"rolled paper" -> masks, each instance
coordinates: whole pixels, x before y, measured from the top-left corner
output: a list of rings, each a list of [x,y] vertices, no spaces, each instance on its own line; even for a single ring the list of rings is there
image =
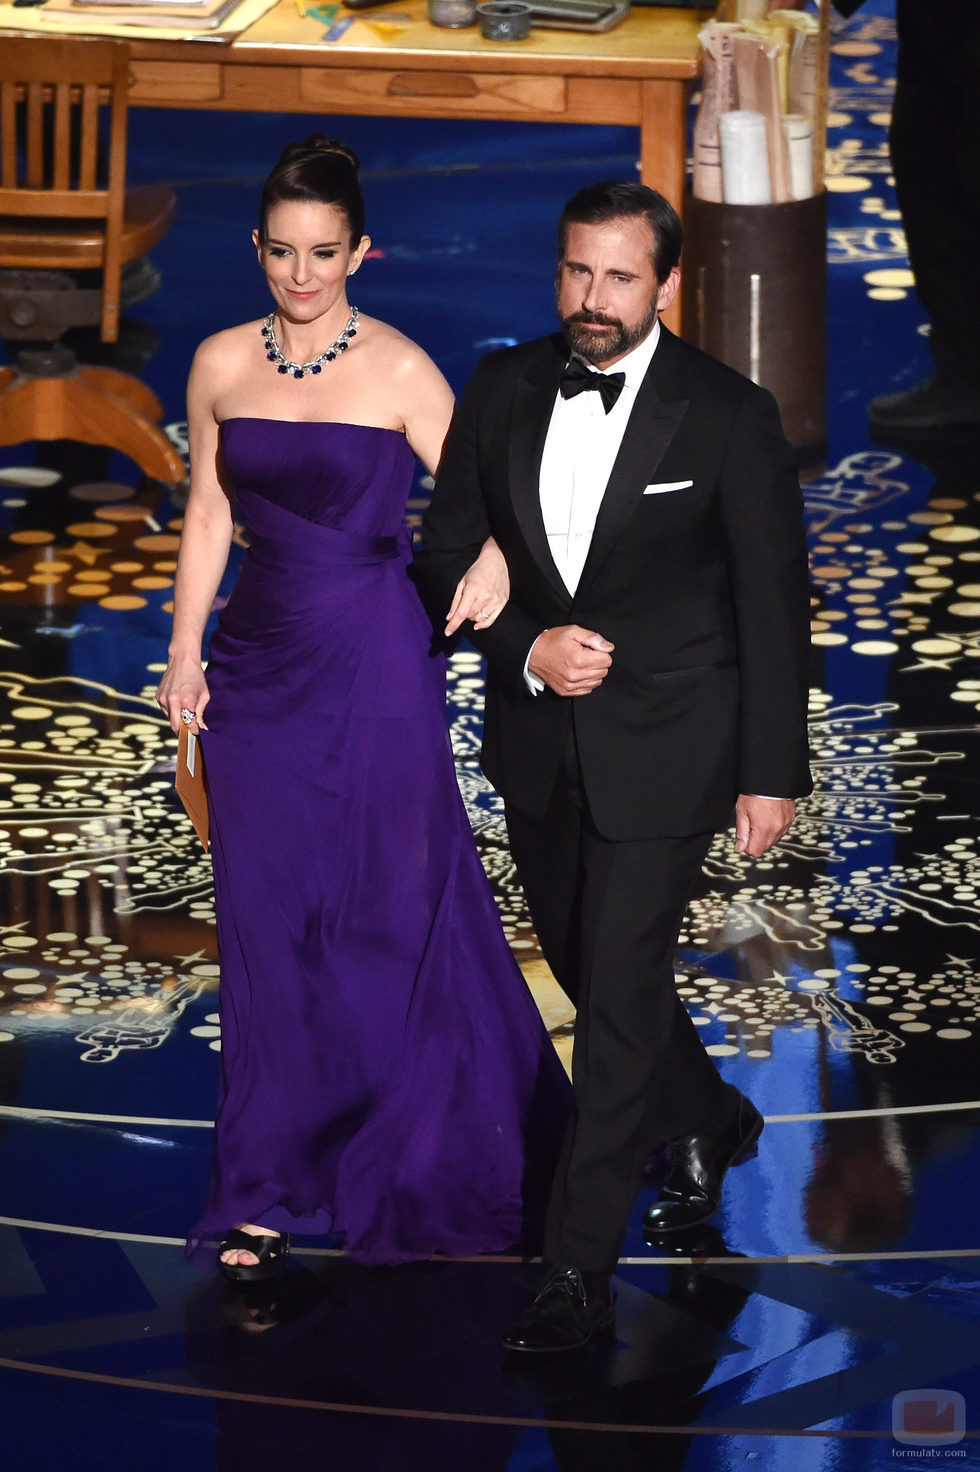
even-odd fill
[[[786,52],[786,43],[750,34],[736,34],[732,41],[734,51],[739,110],[758,112],[765,117],[771,202],[780,203],[791,199],[788,146],[782,126],[783,109],[781,105],[779,85],[779,60]]]
[[[723,189],[725,203],[753,205],[771,203],[771,194],[765,117],[760,113],[740,109],[723,113],[719,120]]]
[[[741,23],[742,35],[753,37],[763,45],[767,55],[775,58],[778,87],[778,105],[781,112],[788,111],[789,70],[790,50],[793,34],[790,27],[777,25],[775,14],[759,19],[747,19]],[[755,102],[745,102],[746,107],[755,107]],[[779,17],[784,13],[778,12]]]
[[[782,28],[782,32],[789,44],[788,82],[785,112],[804,114],[813,120],[816,115],[815,97],[818,73],[821,69],[819,23],[817,17],[801,11],[785,10],[773,13],[770,18],[775,28]]]
[[[813,194],[813,128],[809,118],[799,114],[789,114],[784,117],[783,124],[789,147],[791,192],[794,199],[810,198]]]
[[[721,114],[737,107],[732,44],[732,36],[739,31],[738,24],[711,22],[698,35],[703,49],[702,91],[693,131],[692,191],[696,197],[720,203],[723,198],[718,120]]]

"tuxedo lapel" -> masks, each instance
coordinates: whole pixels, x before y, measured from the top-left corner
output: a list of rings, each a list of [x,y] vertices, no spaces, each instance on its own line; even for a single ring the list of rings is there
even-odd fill
[[[515,382],[509,441],[509,483],[516,517],[530,551],[555,592],[567,604],[571,602],[571,597],[552,557],[542,517],[540,501],[540,471],[544,446],[565,356],[553,348],[553,340],[552,347],[541,361]]]
[[[680,424],[689,403],[687,398],[668,397],[676,389],[671,368],[675,343],[661,323],[661,337],[648,370],[640,386],[599,510],[589,551],[579,584],[579,593],[596,572],[626,528],[636,509],[643,486],[650,483]]]

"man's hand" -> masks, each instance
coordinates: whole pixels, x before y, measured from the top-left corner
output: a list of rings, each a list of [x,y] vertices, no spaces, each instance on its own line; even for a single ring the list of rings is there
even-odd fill
[[[787,833],[794,819],[796,807],[795,801],[787,799],[773,799],[743,794],[738,797],[736,805],[736,850],[750,857],[760,858]]]
[[[576,696],[589,693],[601,683],[612,664],[611,654],[615,646],[599,634],[576,625],[547,629],[535,640],[528,662],[528,671],[537,676],[559,696]]]

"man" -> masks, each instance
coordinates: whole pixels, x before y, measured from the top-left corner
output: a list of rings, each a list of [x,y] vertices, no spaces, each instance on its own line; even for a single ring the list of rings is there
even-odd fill
[[[917,293],[930,322],[929,346],[935,372],[908,390],[876,397],[867,408],[872,428],[886,437],[888,431],[923,433],[958,426],[980,427],[980,87],[976,84],[980,57],[980,6],[973,0],[896,0],[898,60],[889,142],[896,189]],[[846,17],[857,11],[864,0],[834,0],[835,8]],[[772,0],[777,9],[797,4],[797,0]]]
[[[548,1208],[544,1289],[504,1343],[518,1351],[576,1349],[613,1317],[609,1283],[650,1146],[674,1141],[668,1184],[645,1223],[657,1235],[698,1223],[717,1209],[724,1172],[755,1144],[763,1121],[749,1101],[721,1081],[674,989],[673,956],[683,912],[715,830],[727,826],[737,794],[737,848],[762,855],[790,827],[796,796],[810,791],[805,732],[808,599],[799,487],[769,394],[670,334],[657,319],[678,291],[681,224],[669,202],[642,185],[614,182],[586,187],[567,204],[560,220],[557,306],[564,334],[493,354],[479,364],[448,441],[415,567],[434,606],[448,607],[455,583],[487,536],[494,535],[510,567],[511,599],[494,624],[474,637],[489,661],[482,765],[505,802],[512,852],[544,954],[577,1009],[573,1064],[575,1108]]]

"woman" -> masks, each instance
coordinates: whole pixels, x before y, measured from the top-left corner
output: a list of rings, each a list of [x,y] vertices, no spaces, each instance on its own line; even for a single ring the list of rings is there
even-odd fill
[[[218,1235],[221,1268],[236,1280],[269,1276],[287,1249],[286,1232],[334,1233],[361,1262],[389,1262],[503,1249],[521,1237],[527,1164],[546,1174],[554,1162],[568,1101],[566,1081],[503,936],[458,792],[446,726],[443,663],[429,656],[429,626],[408,576],[409,540],[402,523],[417,457],[434,472],[451,415],[451,391],[427,355],[396,331],[349,306],[346,288],[369,248],[354,154],[316,135],[285,150],[264,187],[256,248],[276,307],[270,316],[208,338],[196,354],[187,391],[192,480],[178,565],[169,663],[157,697],[176,731],[181,718],[202,735],[209,791],[221,972],[222,1072],[210,1198],[188,1249]],[[458,588],[450,619],[490,624],[508,596],[499,553],[490,543]],[[207,680],[200,665],[203,630],[227,559],[234,518],[245,525],[249,550],[211,646]]]

